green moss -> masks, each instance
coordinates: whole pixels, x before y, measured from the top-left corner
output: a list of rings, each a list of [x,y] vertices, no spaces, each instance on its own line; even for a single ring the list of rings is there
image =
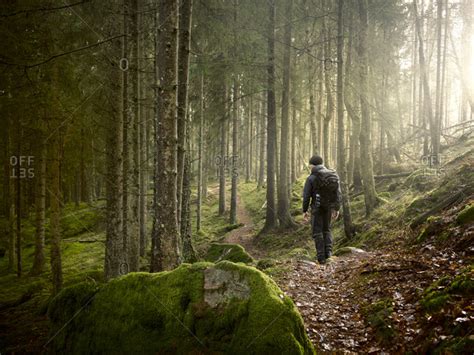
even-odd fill
[[[395,338],[397,334],[393,327],[391,323],[391,316],[393,312],[393,302],[390,298],[385,298],[363,308],[363,312],[367,320],[371,327],[375,329],[377,338],[380,343],[384,344],[388,344],[392,342]]]
[[[443,277],[431,285],[425,290],[420,303],[427,312],[432,314],[440,311],[453,299],[453,295],[459,295],[472,298],[474,294],[474,282],[473,280],[474,268],[471,266],[462,271],[461,273],[452,279],[447,276]]]
[[[474,339],[470,336],[465,336],[463,337],[456,337],[450,340],[444,341],[439,344],[433,352],[435,354],[467,354],[472,353],[472,349],[474,349]]]
[[[288,254],[289,257],[302,260],[311,260],[311,256],[308,250],[303,248],[295,248],[291,250],[290,251]]]
[[[133,273],[111,281],[97,290],[94,285],[84,284],[63,290],[52,302],[49,311],[54,331],[69,321],[68,325],[52,340],[50,351],[64,353],[168,353],[187,354],[191,353],[268,354],[314,354],[314,349],[305,332],[302,319],[293,303],[268,276],[253,268],[225,261],[217,264],[206,263],[184,264],[174,270],[155,274],[143,273]],[[221,298],[221,303],[214,305],[209,300],[210,294]],[[232,289],[237,293],[225,295]],[[214,280],[209,275],[218,276]]]
[[[238,262],[249,263],[253,262],[253,258],[248,254],[242,246],[238,244],[224,243],[212,243],[209,248],[205,258],[207,261],[216,262],[223,260],[226,260],[234,262]]]
[[[463,210],[457,215],[456,219],[457,223],[461,225],[474,222],[474,202],[470,204],[465,206]]]
[[[270,258],[266,258],[258,261],[256,267],[260,270],[264,270],[275,266],[276,265],[276,261],[274,259]]]

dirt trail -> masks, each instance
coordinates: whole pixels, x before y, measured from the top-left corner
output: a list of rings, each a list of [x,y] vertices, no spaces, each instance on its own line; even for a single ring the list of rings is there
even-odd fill
[[[231,231],[225,235],[224,242],[229,243],[233,243],[242,245],[249,254],[255,259],[260,259],[264,257],[265,253],[256,246],[254,242],[255,232],[255,226],[239,195],[237,197],[237,222],[244,225]]]
[[[368,252],[363,254],[352,254],[336,259],[332,263],[322,266],[309,261],[295,261],[292,265],[292,270],[280,280],[279,285],[294,301],[304,319],[308,334],[320,352],[336,352],[360,351],[367,342],[369,335],[365,327],[361,309],[355,299],[353,285],[353,277],[356,269],[362,266],[370,255]]]
[[[454,275],[462,266],[459,253],[438,251],[420,253],[413,250],[408,251],[395,246],[388,249],[371,252],[350,254],[337,258],[330,264],[321,266],[309,261],[293,261],[289,272],[278,280],[279,286],[293,299],[303,318],[309,336],[319,353],[403,353],[407,352],[420,353],[426,352],[423,344],[428,336],[432,336],[430,329],[434,328],[441,340],[444,336],[442,328],[433,324],[420,307],[419,292],[429,286],[438,275]],[[375,329],[364,318],[364,308],[382,299],[391,299],[392,312],[384,322],[393,332],[394,336],[388,344],[381,343],[377,332],[381,328]],[[474,312],[467,307],[467,312],[462,313],[464,318]],[[440,319],[440,324],[447,321]]]

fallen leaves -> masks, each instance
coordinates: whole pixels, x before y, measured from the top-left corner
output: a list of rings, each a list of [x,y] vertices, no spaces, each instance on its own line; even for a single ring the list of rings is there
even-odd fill
[[[419,343],[430,341],[434,344],[453,338],[443,327],[437,326],[439,320],[425,313],[419,303],[425,289],[435,281],[445,275],[456,275],[466,262],[460,254],[447,250],[440,250],[427,246],[420,250],[405,251],[398,246],[381,252],[369,252],[362,255],[350,254],[336,259],[330,264],[322,267],[307,261],[293,261],[289,272],[277,280],[281,287],[295,302],[306,324],[309,337],[321,353],[396,353],[410,351],[418,352],[423,350]],[[384,298],[390,299],[392,312],[387,315],[387,328],[395,330],[396,338],[390,344],[379,343],[375,329],[368,325],[362,310],[365,306]],[[465,306],[462,312],[446,311],[446,316],[451,317],[453,326],[466,326],[474,321],[473,304]],[[434,339],[429,340],[430,328]],[[440,284],[438,288],[443,289],[446,285]]]

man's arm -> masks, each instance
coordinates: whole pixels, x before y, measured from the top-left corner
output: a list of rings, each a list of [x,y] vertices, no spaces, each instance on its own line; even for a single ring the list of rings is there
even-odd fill
[[[337,219],[339,215],[340,205],[341,207],[342,200],[341,185],[340,187],[341,182],[339,182],[337,192],[337,200],[333,207],[332,216],[333,219]]]
[[[310,175],[306,180],[304,187],[303,194],[303,213],[305,213],[307,212],[311,201],[312,195],[312,180]]]

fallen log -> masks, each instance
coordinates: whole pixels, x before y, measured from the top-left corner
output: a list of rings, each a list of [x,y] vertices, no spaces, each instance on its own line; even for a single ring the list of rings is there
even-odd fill
[[[450,206],[462,198],[464,194],[462,190],[446,198],[440,202],[431,209],[422,214],[416,218],[411,222],[410,227],[412,230],[416,228],[423,223],[424,223],[427,218],[444,209]]]
[[[403,172],[399,173],[390,174],[380,175],[376,175],[374,176],[374,180],[378,181],[386,179],[397,178],[406,177],[412,174],[414,172]]]

